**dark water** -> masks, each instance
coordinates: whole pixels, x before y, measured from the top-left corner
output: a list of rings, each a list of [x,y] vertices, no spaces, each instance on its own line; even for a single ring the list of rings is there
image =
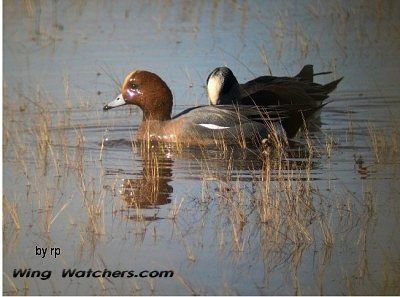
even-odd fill
[[[3,293],[7,295],[148,294],[278,294],[399,294],[400,262],[399,219],[399,143],[400,7],[397,1],[358,2],[336,1],[252,1],[246,2],[190,1],[23,1],[4,1],[3,142]],[[252,149],[198,149],[164,146],[147,149],[134,142],[134,136],[141,119],[141,112],[134,107],[102,113],[103,104],[113,99],[125,74],[134,69],[144,69],[156,72],[168,83],[174,94],[174,114],[192,105],[206,103],[205,80],[211,69],[228,64],[241,82],[272,71],[274,75],[295,75],[304,64],[313,64],[316,71],[333,71],[332,75],[317,78],[321,83],[345,76],[308,133],[298,133],[295,146],[286,149],[283,155],[272,151],[268,154]],[[69,268],[78,270],[143,271],[174,271],[173,278],[106,277],[62,278],[62,271]],[[13,270],[22,268],[52,272],[50,279],[13,277]],[[36,256],[36,247],[60,247],[61,256]]]

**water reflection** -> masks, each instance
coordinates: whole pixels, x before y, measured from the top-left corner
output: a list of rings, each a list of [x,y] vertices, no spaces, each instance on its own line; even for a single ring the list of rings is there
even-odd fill
[[[156,208],[162,205],[171,203],[171,193],[173,193],[173,187],[169,184],[172,180],[172,168],[173,160],[166,158],[161,158],[157,155],[151,154],[143,160],[143,171],[134,178],[127,178],[123,180],[120,193],[125,203],[127,208],[138,208],[147,209]]]
[[[312,139],[299,139],[299,141],[292,141],[289,146],[281,147],[254,147],[240,148],[236,146],[226,146],[222,148],[215,146],[200,147],[196,146],[180,146],[179,144],[145,143],[122,139],[108,140],[104,144],[105,149],[113,156],[117,155],[111,152],[118,151],[118,160],[105,156],[106,168],[106,175],[115,176],[122,172],[129,175],[134,175],[134,177],[124,177],[122,194],[126,197],[139,196],[147,190],[151,192],[171,193],[171,190],[167,190],[166,186],[172,179],[173,170],[175,179],[181,179],[197,180],[205,177],[209,179],[222,180],[230,179],[244,181],[261,180],[266,166],[275,173],[279,173],[279,177],[282,178],[282,170],[290,171],[294,170],[298,172],[315,169],[320,166],[319,152],[312,148]],[[145,205],[150,205],[158,199],[148,197],[140,199],[132,204]],[[132,162],[132,156],[135,162],[141,162],[130,168],[125,165]],[[141,172],[135,172],[134,167],[142,167]]]
[[[286,198],[280,196],[285,192],[290,198],[296,194],[306,197],[308,187],[304,184],[314,179],[311,175],[311,171],[319,167],[320,159],[316,157],[316,152],[311,150],[308,143],[294,142],[288,147],[278,149],[273,147],[241,149],[237,147],[227,147],[223,150],[214,147],[181,147],[176,145],[157,143],[144,143],[118,139],[119,140],[108,140],[105,144],[106,150],[123,159],[118,162],[106,156],[104,162],[111,162],[106,165],[106,172],[110,180],[116,179],[120,180],[121,173],[124,174],[117,197],[124,203],[121,212],[125,218],[129,220],[149,222],[174,217],[170,213],[174,206],[165,207],[170,203],[179,203],[172,198],[174,191],[172,183],[181,180],[202,180],[202,198],[197,203],[203,203],[218,200],[220,205],[227,201],[234,201],[237,194],[249,200],[252,209],[250,213],[254,211],[260,214],[261,221],[269,222],[273,211],[270,207],[270,203],[282,205]],[[286,180],[292,180],[291,186],[299,185],[299,188],[282,188]],[[249,183],[243,188],[238,182]],[[282,212],[283,208],[278,207],[275,211]],[[132,160],[132,153],[134,160],[131,166],[127,166]],[[135,173],[135,168],[142,168]],[[239,234],[241,227],[237,225]],[[242,222],[239,215],[238,223]]]
[[[171,203],[171,195],[173,192],[173,188],[171,184],[173,172],[172,173],[173,161],[168,153],[168,148],[164,147],[149,147],[135,142],[122,139],[116,140],[107,140],[104,144],[107,150],[114,151],[119,151],[121,158],[118,163],[112,159],[106,166],[105,172],[111,180],[114,177],[120,180],[121,172],[124,176],[118,190],[124,206],[122,211],[127,219],[141,221],[153,221],[161,219],[158,215],[158,211],[160,207]],[[131,161],[131,154],[133,153],[135,159],[133,163]],[[137,168],[142,168],[137,172]],[[131,166],[125,166],[131,163]]]

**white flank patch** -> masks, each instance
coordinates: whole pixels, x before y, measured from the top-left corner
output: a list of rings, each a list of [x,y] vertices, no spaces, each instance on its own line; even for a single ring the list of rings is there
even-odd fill
[[[216,130],[224,129],[228,129],[229,127],[220,126],[212,124],[197,124],[199,125],[209,129]]]

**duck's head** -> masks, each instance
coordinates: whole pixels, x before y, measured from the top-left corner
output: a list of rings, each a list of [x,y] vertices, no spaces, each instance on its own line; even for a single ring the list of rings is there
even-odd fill
[[[171,119],[171,115],[173,102],[171,91],[165,82],[157,75],[149,71],[137,70],[128,74],[125,78],[121,87],[121,93],[112,101],[107,104],[103,107],[104,111],[120,106],[131,104],[139,106],[143,112],[143,120],[167,120]]]
[[[207,88],[210,105],[226,104],[239,103],[240,99],[240,95],[239,84],[236,78],[233,73],[229,68],[225,67],[218,67],[211,72],[207,79]]]

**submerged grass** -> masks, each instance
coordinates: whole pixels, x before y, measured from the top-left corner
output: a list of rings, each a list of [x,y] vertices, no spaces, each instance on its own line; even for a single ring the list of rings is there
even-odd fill
[[[11,203],[7,198],[8,197],[3,196],[3,220],[7,221],[11,219],[11,220],[13,223],[16,230],[18,230],[21,228],[19,216],[18,211],[18,207],[16,203],[16,202]],[[6,224],[8,223],[4,223],[2,224]]]
[[[399,139],[400,131],[397,125],[393,125],[388,132],[384,129],[376,128],[372,125],[368,125],[368,130],[370,139],[370,143],[372,150],[374,154],[375,160],[377,163],[388,162],[392,162],[397,160],[399,153]]]

